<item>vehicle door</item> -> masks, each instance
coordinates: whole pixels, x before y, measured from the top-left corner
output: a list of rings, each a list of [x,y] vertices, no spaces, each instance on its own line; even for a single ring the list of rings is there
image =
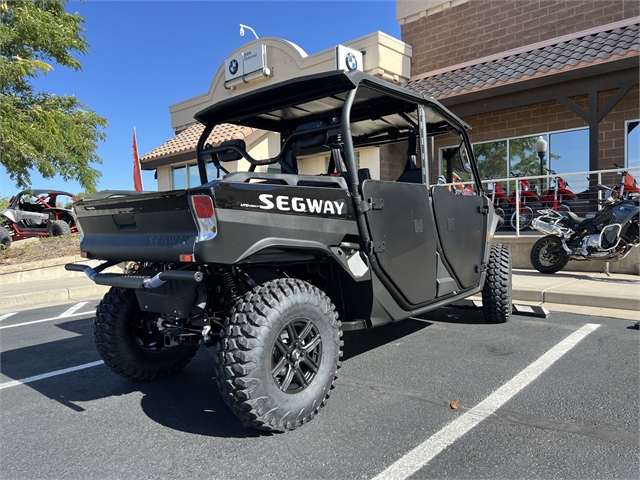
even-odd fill
[[[486,251],[488,247],[488,216],[490,200],[484,195],[479,195],[479,189],[473,180],[470,162],[475,161],[467,153],[467,148],[463,140],[456,148],[440,149],[440,163],[442,171],[439,182],[431,187],[431,197],[436,225],[443,258],[461,288],[466,289],[478,285],[483,270]]]
[[[423,304],[435,298],[437,289],[436,274],[437,261],[436,257],[437,235],[428,187],[423,183],[410,183],[367,180],[362,185],[364,200],[368,202],[369,209],[365,214],[372,242],[371,249],[382,271],[411,305]]]

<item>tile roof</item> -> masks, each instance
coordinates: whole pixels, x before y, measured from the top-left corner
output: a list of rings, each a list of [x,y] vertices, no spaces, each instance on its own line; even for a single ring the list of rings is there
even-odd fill
[[[634,56],[640,53],[639,36],[639,23],[637,17],[626,22],[621,22],[600,27],[601,31],[591,30],[574,34],[573,38],[563,37],[485,58],[475,61],[412,77],[403,85],[413,90],[426,93],[437,99],[441,99],[516,82],[614,60],[627,56]]]
[[[195,150],[199,139],[204,129],[204,125],[199,123],[195,123],[173,137],[162,145],[145,154],[140,159],[141,163],[161,158],[189,152]],[[207,142],[214,146],[228,140],[239,139],[243,139],[253,133],[255,129],[248,127],[238,126],[230,124],[220,124],[215,127],[209,136]]]

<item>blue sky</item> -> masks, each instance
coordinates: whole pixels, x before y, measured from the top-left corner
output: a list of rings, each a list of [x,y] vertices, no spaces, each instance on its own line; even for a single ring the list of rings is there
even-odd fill
[[[168,109],[170,105],[206,92],[218,68],[232,51],[254,38],[248,31],[243,38],[239,34],[239,23],[251,26],[260,37],[273,36],[283,38],[297,44],[310,55],[378,30],[400,39],[400,28],[396,20],[394,0],[340,1],[194,1],[131,1],[87,0],[83,3],[72,1],[66,6],[69,12],[77,12],[85,18],[84,33],[90,45],[89,55],[79,57],[84,69],[78,73],[61,67],[35,81],[36,88],[60,95],[74,95],[91,109],[108,120],[107,139],[99,144],[98,153],[104,163],[95,167],[102,171],[98,189],[133,189],[132,150],[133,130],[136,126],[139,155],[143,155],[173,137]],[[36,172],[32,172],[32,187],[59,189],[77,193],[83,190],[77,182],[64,182],[61,178],[44,179]],[[0,165],[0,196],[10,197],[18,190]],[[157,190],[157,183],[153,178],[153,172],[142,171],[145,190]]]

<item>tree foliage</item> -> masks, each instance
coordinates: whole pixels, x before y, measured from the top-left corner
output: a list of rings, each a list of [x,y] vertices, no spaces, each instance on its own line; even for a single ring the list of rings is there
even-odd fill
[[[68,0],[0,0],[0,140],[2,144],[1,163],[18,188],[31,188],[30,170],[37,170],[45,178],[52,178],[57,173],[65,180],[77,180],[87,191],[95,191],[101,173],[91,165],[103,163],[96,153],[98,141],[105,139],[106,119],[96,114],[74,96],[59,96],[44,92],[36,92],[31,82],[35,78],[53,69],[52,63],[78,71],[82,65],[75,56],[87,54],[89,45],[84,37],[81,16],[68,13],[64,7]]]
[[[540,158],[535,150],[535,144],[537,137],[529,137],[510,139],[507,151],[507,141],[503,140],[485,143],[474,144],[474,153],[478,162],[480,174],[485,179],[507,177],[507,157],[510,161],[510,176],[534,176],[545,174],[544,170],[541,171],[541,163]],[[551,154],[551,159],[560,159],[559,155]],[[546,158],[542,166],[546,166]],[[545,155],[549,155],[548,151]]]

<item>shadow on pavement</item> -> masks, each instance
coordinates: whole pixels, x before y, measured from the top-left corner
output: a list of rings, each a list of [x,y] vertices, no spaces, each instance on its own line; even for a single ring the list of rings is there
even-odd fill
[[[482,311],[480,309],[470,308],[462,308],[446,307],[431,311],[416,317],[423,320],[444,323],[466,324],[473,325],[485,325],[489,327],[496,324],[487,323],[484,319]]]
[[[396,323],[384,325],[370,330],[361,330],[344,332],[343,337],[344,344],[343,349],[343,356],[342,360],[345,361],[389,343],[392,343],[403,337],[413,334],[431,325],[431,323],[410,318]]]
[[[177,375],[149,383],[132,381],[119,376],[104,365],[100,365],[30,382],[22,386],[10,387],[11,391],[26,387],[30,388],[78,413],[84,413],[88,407],[84,403],[95,402],[112,397],[119,397],[138,392],[142,394],[140,405],[144,413],[152,420],[166,427],[188,433],[226,438],[252,438],[271,434],[243,426],[222,401],[214,376],[214,363],[210,352],[201,348],[190,364]],[[9,350],[0,354],[0,372],[11,380],[20,380],[101,360],[94,346],[92,319],[66,321],[52,326],[75,334],[74,336]],[[427,328],[431,323],[413,319],[367,331],[344,332],[344,361]],[[11,401],[8,388],[2,392],[6,401]],[[100,410],[100,403],[90,407]]]

